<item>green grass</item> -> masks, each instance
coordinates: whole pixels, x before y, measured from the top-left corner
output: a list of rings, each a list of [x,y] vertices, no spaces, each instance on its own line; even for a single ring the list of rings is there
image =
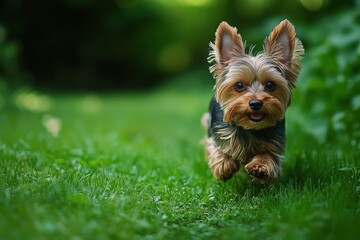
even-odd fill
[[[282,178],[272,186],[254,185],[243,175],[237,176],[225,183],[218,182],[210,174],[200,141],[204,134],[200,124],[200,117],[207,108],[212,88],[193,90],[177,88],[176,85],[148,93],[118,93],[98,95],[76,94],[33,95],[33,101],[40,101],[40,107],[18,96],[30,96],[23,93],[18,93],[16,103],[5,103],[0,110],[0,239],[343,239],[356,239],[360,234],[360,194],[359,142],[328,144],[319,144],[308,134],[302,131],[304,119],[299,113],[295,99],[287,118],[287,131],[288,141]],[[62,123],[58,136],[46,130],[44,123],[51,118]]]

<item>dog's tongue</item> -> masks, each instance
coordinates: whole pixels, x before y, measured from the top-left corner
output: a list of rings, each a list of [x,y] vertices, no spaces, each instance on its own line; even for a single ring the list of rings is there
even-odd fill
[[[254,113],[250,114],[251,119],[252,119],[256,121],[258,121],[262,119],[263,118],[263,114],[259,113]]]

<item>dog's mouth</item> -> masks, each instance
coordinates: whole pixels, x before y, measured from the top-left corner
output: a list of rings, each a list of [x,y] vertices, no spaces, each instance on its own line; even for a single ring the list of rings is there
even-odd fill
[[[264,116],[264,114],[262,113],[250,113],[249,116],[250,120],[254,122],[259,122],[263,120]]]

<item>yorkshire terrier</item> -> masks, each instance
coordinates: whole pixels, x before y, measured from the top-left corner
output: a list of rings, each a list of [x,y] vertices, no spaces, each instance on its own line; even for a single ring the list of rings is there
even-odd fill
[[[215,34],[215,43],[210,43],[209,63],[213,65],[209,68],[215,79],[215,95],[210,104],[209,112],[204,114],[202,122],[207,132],[205,143],[206,158],[214,176],[218,179],[224,181],[230,179],[243,166],[253,180],[263,183],[269,183],[278,178],[281,172],[281,163],[283,159],[285,140],[285,112],[291,102],[291,93],[295,87],[300,68],[300,61],[304,54],[303,44],[296,36],[294,27],[287,19],[278,24],[264,41],[263,51],[255,55],[251,54],[254,48],[250,48],[249,54],[245,54],[245,47],[241,36],[237,33],[237,29],[223,22],[219,25]]]

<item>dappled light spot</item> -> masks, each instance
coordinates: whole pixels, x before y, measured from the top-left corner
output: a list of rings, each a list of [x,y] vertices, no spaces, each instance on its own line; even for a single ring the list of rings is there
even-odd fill
[[[245,14],[251,16],[259,16],[268,10],[273,3],[274,5],[273,1],[267,0],[245,0],[241,1],[237,1],[234,7],[235,7],[238,12],[242,14]],[[243,10],[246,9],[246,11]]]
[[[192,7],[204,7],[209,5],[214,1],[212,0],[175,0],[171,1],[165,0],[152,0],[160,4],[173,5],[180,5]]]
[[[193,6],[204,6],[208,5],[213,1],[211,0],[178,0],[177,2],[184,5]]]
[[[160,68],[168,72],[178,72],[184,70],[189,65],[190,61],[190,55],[189,51],[186,47],[186,46],[178,44],[169,44],[171,45],[166,45],[161,51],[158,59]]]
[[[357,95],[353,97],[352,100],[352,105],[354,110],[359,110],[360,108],[360,95]],[[1,107],[1,100],[0,102],[0,109]]]
[[[101,109],[102,105],[101,100],[98,96],[94,95],[86,95],[80,103],[80,108],[83,112],[88,113],[94,114],[99,112]]]
[[[46,129],[46,131],[52,135],[54,137],[58,137],[59,133],[61,129],[62,123],[60,119],[47,114],[43,116],[42,121],[43,125]]]
[[[320,9],[322,6],[324,2],[324,0],[300,0],[300,1],[304,7],[311,11],[316,11],[320,10]]]
[[[24,110],[32,111],[37,112],[43,112],[48,111],[51,107],[52,103],[49,97],[45,95],[41,95],[34,92],[21,92],[15,96],[15,102],[18,108]]]

